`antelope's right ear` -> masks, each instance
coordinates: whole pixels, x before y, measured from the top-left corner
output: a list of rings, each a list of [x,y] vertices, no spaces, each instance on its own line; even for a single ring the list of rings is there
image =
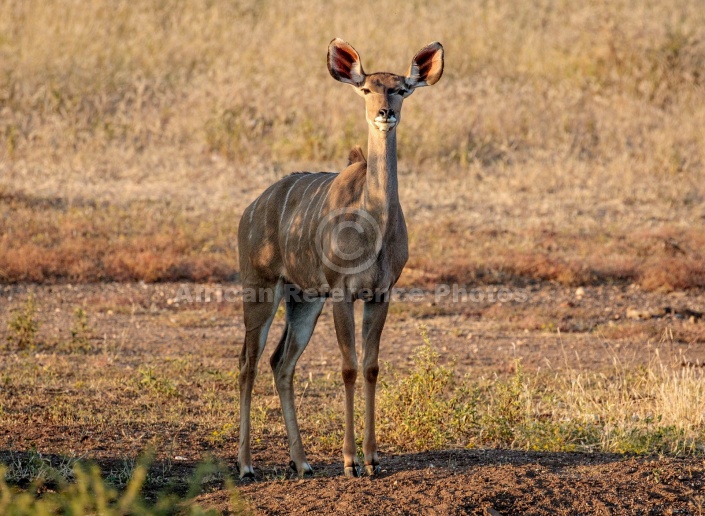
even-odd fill
[[[328,49],[327,63],[330,74],[338,81],[351,84],[358,87],[365,83],[365,74],[363,70],[359,54],[353,47],[341,39],[336,38],[330,42]]]
[[[434,85],[440,79],[443,73],[444,63],[444,50],[442,45],[438,42],[433,42],[422,49],[414,56],[412,63],[407,74],[406,82],[412,88]]]

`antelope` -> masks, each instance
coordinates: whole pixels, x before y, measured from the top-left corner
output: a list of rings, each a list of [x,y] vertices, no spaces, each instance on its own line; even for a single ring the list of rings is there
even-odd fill
[[[366,473],[372,477],[380,472],[375,433],[375,394],[378,375],[378,354],[381,335],[388,311],[389,296],[408,259],[407,230],[398,195],[396,130],[400,122],[402,102],[417,88],[436,84],[443,72],[443,46],[437,42],[427,45],[414,56],[406,77],[390,73],[365,74],[358,51],[338,37],[329,43],[327,59],[328,70],[334,79],[350,85],[364,99],[368,126],[368,159],[358,146],[350,152],[349,166],[339,173],[293,173],[272,184],[244,211],[239,226],[238,240],[242,287],[245,294],[243,303],[246,334],[239,361],[240,423],[238,466],[241,479],[255,479],[250,448],[250,417],[252,390],[259,360],[264,350],[269,329],[281,299],[285,299],[285,329],[270,360],[285,422],[291,460],[289,465],[300,478],[314,474],[304,452],[295,409],[293,378],[296,363],[309,341],[326,299],[332,298],[335,331],[342,356],[342,375],[345,391],[345,421],[343,447],[345,476],[358,476],[354,427],[354,389],[358,371],[355,343],[354,301],[363,300],[362,340],[365,406],[363,451]]]

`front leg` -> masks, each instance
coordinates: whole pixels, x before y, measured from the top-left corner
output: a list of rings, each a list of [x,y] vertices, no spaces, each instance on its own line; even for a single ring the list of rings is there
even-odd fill
[[[380,472],[375,433],[375,400],[376,386],[379,369],[378,360],[380,338],[386,319],[389,304],[388,300],[373,300],[365,302],[363,316],[363,347],[364,351],[363,364],[363,373],[365,381],[365,422],[363,446],[364,460],[367,473],[371,476]]]
[[[354,426],[354,404],[355,384],[357,376],[358,368],[355,346],[354,317],[354,305],[352,301],[339,300],[333,303],[334,322],[337,338],[342,356],[342,375],[345,388],[345,422],[343,446],[344,468],[345,475],[351,477],[358,476],[358,470]]]

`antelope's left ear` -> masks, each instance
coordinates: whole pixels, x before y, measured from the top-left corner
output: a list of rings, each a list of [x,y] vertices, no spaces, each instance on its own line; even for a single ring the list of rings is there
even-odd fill
[[[441,78],[444,66],[444,53],[443,46],[438,42],[434,42],[421,49],[414,57],[406,78],[406,83],[411,88],[434,85]]]
[[[330,42],[328,50],[327,61],[329,72],[336,80],[359,87],[363,85],[365,81],[365,74],[361,62],[360,56],[352,46],[341,39],[336,38]]]

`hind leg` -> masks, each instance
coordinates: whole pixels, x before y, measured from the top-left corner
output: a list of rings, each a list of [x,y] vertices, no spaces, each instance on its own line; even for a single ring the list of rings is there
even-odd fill
[[[269,329],[282,296],[282,284],[279,282],[268,288],[257,289],[257,300],[244,300],[243,305],[246,334],[239,361],[240,369],[239,381],[240,391],[240,428],[238,462],[241,479],[248,478],[254,478],[250,447],[250,417],[252,390],[257,371],[257,365],[265,346]],[[264,295],[260,296],[264,289]]]
[[[325,301],[324,297],[311,300],[302,300],[286,299],[286,306],[287,329],[282,340],[270,359],[281,404],[290,448],[291,466],[300,476],[309,475],[313,472],[307,461],[303,447],[295,410],[295,401],[293,385],[293,377],[296,363],[309,341]]]

